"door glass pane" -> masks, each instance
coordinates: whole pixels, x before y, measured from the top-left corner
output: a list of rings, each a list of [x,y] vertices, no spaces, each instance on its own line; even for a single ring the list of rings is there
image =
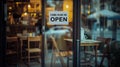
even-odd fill
[[[47,0],[46,5],[46,20],[45,25],[46,23],[45,30],[46,28],[45,34],[46,40],[47,44],[46,42],[47,48],[47,52],[45,56],[46,56],[45,61],[45,63],[46,67],[62,67],[68,65],[70,66],[68,67],[72,67],[72,60],[69,59],[72,59],[72,43],[70,43],[64,40],[67,39],[72,39],[72,29],[73,31],[72,27],[73,11],[73,1],[71,0]],[[65,24],[66,20],[63,19],[67,18],[67,23],[69,24]],[[50,14],[49,14],[50,12],[54,12]],[[68,18],[67,16],[68,14]]]
[[[120,13],[119,15],[118,5],[114,5],[119,3],[118,2],[117,0],[116,1],[98,0],[84,0],[84,1],[82,0],[81,8],[82,24],[81,24],[84,30],[85,40],[83,38],[81,41],[81,45],[82,45],[81,49],[81,53],[84,53],[81,59],[84,57],[86,62],[87,60],[90,64],[92,62],[93,64],[89,66],[93,66],[97,67],[97,65],[101,65],[100,63],[103,62],[102,63],[102,66],[109,67],[111,65],[108,61],[113,59],[113,56],[111,56],[111,59],[107,59],[105,60],[102,62],[102,60],[103,58],[98,54],[102,54],[102,56],[104,55],[103,52],[108,51],[104,54],[110,54],[108,53],[110,52],[111,55],[112,54],[117,51],[114,50],[115,48],[116,50],[115,46],[113,47],[113,42],[118,41],[115,43],[119,44],[119,36],[120,32],[119,27],[119,22],[120,18],[119,20]],[[97,51],[96,49],[94,49],[95,44],[99,44],[98,45]],[[107,47],[111,47],[112,44],[112,47],[112,48],[108,49],[110,48],[106,48]],[[81,30],[81,37],[82,35],[82,28]],[[105,40],[107,39],[110,39],[110,41]],[[97,53],[97,57],[94,55]],[[96,41],[100,41],[101,42],[96,42]],[[107,46],[105,47],[105,44]],[[111,64],[113,65],[115,65],[115,64]],[[111,51],[111,53],[110,51],[110,49]],[[115,55],[117,55],[116,53]],[[112,62],[114,62],[113,60]],[[96,53],[95,52],[96,50]]]
[[[118,20],[117,23],[117,40],[120,41],[120,34],[119,36],[120,32],[120,20]]]
[[[6,38],[6,43],[7,41],[6,48],[6,62],[8,67],[15,67],[19,66],[24,67],[28,66],[28,65],[32,67],[40,67],[41,65],[41,49],[40,51],[41,47],[41,42],[42,44],[41,39],[42,41],[41,36],[42,36],[41,33],[41,29],[40,29],[42,21],[38,22],[38,21],[41,17],[42,16],[41,13],[41,0],[27,0],[23,1],[19,0],[14,1],[12,0],[8,0],[7,3],[7,14],[8,18],[7,16],[6,33],[7,31]],[[34,41],[36,42],[33,42]]]

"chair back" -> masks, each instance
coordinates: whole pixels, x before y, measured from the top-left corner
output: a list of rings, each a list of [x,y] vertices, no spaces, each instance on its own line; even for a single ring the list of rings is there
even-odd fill
[[[37,41],[41,41],[41,36],[37,36],[33,37],[28,37],[28,41],[34,41],[32,42]]]
[[[11,42],[18,41],[18,37],[8,37],[6,38],[7,42]]]
[[[38,45],[37,48],[40,48],[41,36],[36,36],[34,37],[28,37],[28,50],[30,48],[32,47],[30,47],[32,42],[34,42],[34,45],[38,44],[36,45]]]
[[[110,44],[112,39],[110,38],[98,37],[97,36],[97,40],[100,41],[101,41],[101,42],[98,49],[102,52],[108,52],[110,48]]]
[[[66,67],[66,65],[64,61],[63,54],[64,53],[61,53],[57,45],[58,45],[54,37],[52,36],[50,36],[51,39],[53,43],[53,48],[55,48],[51,51],[55,50],[55,53],[57,53],[60,59],[60,61],[62,65],[62,67]]]
[[[112,40],[111,38],[105,38],[105,44],[110,45],[110,44]]]
[[[105,42],[105,38],[103,37],[97,37],[97,40],[103,42]]]
[[[53,43],[53,47],[57,52],[61,52],[60,51],[58,47],[54,37],[52,36],[50,36],[51,39]]]

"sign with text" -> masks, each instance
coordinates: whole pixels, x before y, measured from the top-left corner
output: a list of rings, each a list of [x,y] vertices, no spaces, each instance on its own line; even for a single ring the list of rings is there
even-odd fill
[[[14,2],[30,2],[30,0],[14,0]],[[11,0],[11,1],[12,1],[13,0]]]
[[[68,13],[65,11],[50,11],[49,14],[49,23],[52,25],[68,25]]]

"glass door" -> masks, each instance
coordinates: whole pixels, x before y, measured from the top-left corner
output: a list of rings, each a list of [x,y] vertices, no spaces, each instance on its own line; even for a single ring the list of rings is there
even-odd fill
[[[94,42],[98,44],[99,43],[100,43],[97,39],[98,37],[111,38],[112,40],[119,41],[120,39],[120,32],[119,14],[114,12],[113,8],[114,8],[118,5],[111,7],[112,5],[112,1],[90,0],[25,0],[23,3],[23,0],[22,1],[12,0],[7,0],[7,19],[5,17],[5,20],[7,20],[6,24],[6,29],[5,31],[1,29],[3,33],[4,32],[6,32],[6,41],[6,45],[1,45],[6,48],[5,49],[5,59],[8,67],[9,66],[21,66],[21,67],[29,65],[29,66],[44,67],[65,67],[67,66],[72,67],[89,66],[93,66],[97,67],[98,64],[101,60],[96,57],[97,55],[96,53],[102,51],[94,47]],[[39,37],[40,43],[41,44],[40,49],[42,50],[37,50],[38,54],[34,53],[30,54],[35,51],[33,50],[29,52],[28,49],[28,45],[29,37],[34,39],[35,40],[37,39],[33,37]],[[87,50],[91,51],[92,49],[94,52],[94,57],[89,56],[91,55],[86,55]],[[85,63],[82,63],[83,61],[88,62],[88,61],[94,63],[91,65]],[[30,55],[37,56],[37,63],[36,59],[32,59],[35,58],[30,56]],[[32,47],[37,43],[32,43]],[[105,65],[103,66],[108,66],[106,62],[104,63]],[[35,61],[35,62],[30,62],[32,61],[30,60]],[[4,23],[0,25],[5,25]],[[91,47],[85,47],[87,46],[85,45],[89,46]],[[2,5],[3,7],[3,2]]]
[[[14,67],[21,66],[19,67],[29,66],[33,67],[34,66],[38,67],[42,67],[41,60],[41,56],[42,50],[41,52],[42,44],[41,46],[42,42],[42,33],[41,29],[42,25],[42,19],[41,21],[42,15],[42,8],[41,10],[42,6],[41,0],[24,0],[26,1],[20,0],[7,0],[7,15],[6,32],[6,46],[5,50],[6,58],[5,57],[7,67]]]
[[[45,66],[48,67],[62,67],[67,66],[72,67],[73,62],[72,57],[73,59],[72,52],[72,40],[73,26],[72,28],[73,24],[73,0],[46,0],[45,15],[45,21],[46,19],[45,24]],[[71,40],[71,42],[70,42],[66,40]]]

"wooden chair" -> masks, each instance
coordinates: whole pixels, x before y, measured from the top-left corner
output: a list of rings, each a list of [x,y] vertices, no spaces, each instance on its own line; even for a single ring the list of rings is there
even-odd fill
[[[18,45],[19,47],[18,42],[18,37],[14,36],[16,37],[7,37],[6,40],[7,44],[6,53],[7,59],[6,57],[8,64],[10,63],[11,64],[18,64]]]
[[[27,56],[28,54],[27,59],[28,57],[28,66],[29,66],[32,58],[35,58],[33,59],[37,58],[39,62],[39,60],[41,51],[40,47],[41,45],[41,36],[36,36],[34,37],[28,37],[28,46],[26,50],[28,52]],[[37,55],[33,53],[39,53]]]
[[[56,64],[55,63],[56,59],[58,58],[60,61],[62,65],[62,67],[66,67],[68,65],[65,64],[64,57],[70,57],[72,55],[72,51],[67,50],[65,51],[60,51],[58,47],[58,45],[54,37],[52,36],[50,36],[51,39],[53,43],[52,54],[51,63],[51,67],[52,67],[52,63]],[[69,61],[68,60],[68,62],[69,62]]]
[[[101,57],[103,59],[101,59],[99,67],[102,67],[105,56],[106,57],[108,61],[108,67],[110,67],[110,51],[109,53],[110,49],[110,43],[112,39],[111,38],[107,38],[99,37],[97,39],[98,41],[102,41],[101,42],[98,48],[99,51],[97,53],[97,57]],[[86,51],[85,53],[94,57],[95,56],[95,52],[94,51],[92,52],[90,51]]]

